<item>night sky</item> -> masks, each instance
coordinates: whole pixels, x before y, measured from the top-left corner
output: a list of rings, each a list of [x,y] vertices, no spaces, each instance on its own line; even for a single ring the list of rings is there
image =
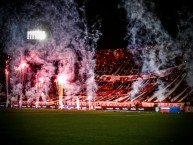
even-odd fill
[[[122,8],[118,8],[118,7],[120,0],[111,0],[113,1],[105,4],[104,3],[104,2],[100,0],[95,0],[95,4],[93,1],[90,7],[92,7],[89,9],[94,9],[100,16],[102,20],[102,31],[103,35],[99,41],[99,46],[102,48],[126,47],[127,45],[127,40],[125,40],[126,33],[126,27],[129,22],[129,21],[126,17],[126,13],[124,9]],[[150,11],[155,14],[161,22],[161,23],[166,31],[172,36],[170,37],[176,38],[177,36],[178,30],[177,28],[178,18],[180,14],[185,16],[189,13],[193,11],[193,10],[192,6],[188,0],[179,1],[171,2],[173,1],[168,2],[168,0],[146,0],[146,4]],[[151,7],[152,3],[155,6]]]
[[[126,17],[126,12],[124,8],[120,6],[122,0],[109,0],[105,2],[102,0],[80,0],[76,2],[78,2],[79,6],[85,5],[87,20],[88,18],[88,24],[92,24],[96,22],[96,21],[100,21],[100,30],[102,34],[98,42],[98,49],[117,48],[127,47],[128,40],[125,39],[127,31],[126,32],[126,27],[130,21]],[[148,10],[152,12],[161,22],[164,28],[171,36],[175,38],[177,34],[177,26],[179,15],[184,15],[184,17],[193,11],[192,5],[190,4],[191,0],[187,0],[175,1],[176,2],[165,0],[145,0],[145,4]],[[23,14],[21,10],[25,3],[33,3],[33,0],[26,1],[24,0],[1,0],[0,2],[1,14],[0,19],[1,37],[0,44],[3,45],[6,40],[6,33],[7,26],[6,22],[7,16],[14,15],[18,15]]]
[[[127,41],[125,38],[127,32],[126,29],[127,24],[128,25],[129,21],[127,18],[125,9],[121,6],[121,0],[111,0],[108,2],[104,3],[104,0],[87,0],[86,3],[87,13],[89,21],[95,21],[96,19],[100,19],[102,27],[101,28],[102,35],[98,43],[99,44],[99,48],[105,49],[106,48],[114,48],[127,47]],[[178,30],[177,25],[179,22],[180,17],[186,17],[192,13],[193,15],[193,7],[190,0],[186,0],[176,1],[175,2],[166,0],[145,0],[145,6],[147,7],[148,11],[152,12],[161,22],[161,23],[164,28],[169,34],[171,37],[176,38],[177,36]]]

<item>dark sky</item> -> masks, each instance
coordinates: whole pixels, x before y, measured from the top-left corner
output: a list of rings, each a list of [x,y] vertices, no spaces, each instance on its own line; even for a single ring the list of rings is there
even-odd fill
[[[126,18],[126,14],[123,8],[118,8],[118,6],[120,2],[120,0],[112,0],[109,2],[104,3],[104,1],[100,0],[91,0],[86,4],[87,6],[87,11],[89,19],[89,20],[94,21],[95,19],[95,17],[100,19],[101,21],[101,29],[102,35],[99,41],[99,48],[114,48],[125,47],[127,43],[124,40],[124,38],[126,34],[126,27],[127,23]]]
[[[129,22],[128,18],[127,20],[126,12],[124,8],[119,7],[121,0],[111,0],[107,3],[104,3],[104,0],[88,0],[87,3],[88,11],[88,15],[92,18],[91,20],[96,16],[102,20],[102,28],[101,30],[103,34],[99,41],[99,48],[109,48],[126,47],[127,45],[127,40],[125,40],[126,33],[127,33],[126,27]],[[176,38],[177,34],[177,28],[178,18],[180,14],[184,14],[184,18],[188,13],[193,11],[193,8],[191,4],[191,0],[170,1],[166,0],[145,0],[146,5],[148,10],[152,12],[161,22],[161,23],[166,31],[172,36],[170,37]]]
[[[126,27],[129,21],[126,17],[126,12],[124,8],[120,7],[119,6],[121,0],[106,0],[108,1],[102,0],[79,0],[78,2],[81,6],[83,2],[85,5],[86,10],[86,14],[88,18],[88,23],[92,24],[93,23],[98,20],[102,21],[101,22],[101,26],[100,31],[101,29],[102,35],[98,42],[98,48],[100,49],[113,48],[127,47],[127,40],[125,40],[126,35],[127,31]],[[155,14],[161,22],[166,31],[173,37],[175,38],[177,33],[177,20],[179,13],[186,13],[183,15],[186,15],[188,11],[192,12],[193,9],[191,4],[191,0],[170,1],[166,0],[145,0],[146,5],[148,10]],[[24,4],[25,3],[30,1],[22,0],[1,0],[0,3],[0,7],[7,11],[7,13],[11,13],[12,10],[16,11],[15,7],[19,8],[23,6]],[[6,7],[11,5],[12,8],[7,9]],[[5,40],[1,38],[1,43]],[[1,16],[0,18],[2,18],[2,11],[0,11],[1,12]],[[2,28],[2,23],[0,23],[1,25],[1,30]],[[32,1],[34,0],[29,0]],[[0,36],[3,37],[5,36]]]

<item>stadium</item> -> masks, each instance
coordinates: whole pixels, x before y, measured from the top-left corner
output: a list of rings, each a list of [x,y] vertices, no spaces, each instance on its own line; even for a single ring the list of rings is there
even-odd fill
[[[121,110],[136,109],[140,107],[145,107],[140,109],[144,110],[149,107],[153,109],[155,106],[166,107],[168,112],[168,107],[177,107],[182,111],[192,111],[192,66],[191,33],[191,17],[188,19],[189,14],[183,13],[188,16],[185,21],[180,14],[176,20],[182,20],[184,23],[175,24],[180,30],[173,31],[165,28],[169,23],[165,25],[158,16],[154,16],[154,12],[146,13],[149,3],[138,1],[115,1],[107,5],[101,6],[102,1],[96,2],[87,1],[73,2],[68,2],[61,0],[57,3],[54,3],[50,0],[46,3],[41,3],[37,0],[32,0],[23,7],[20,2],[10,3],[3,2],[1,7],[3,14],[1,24],[2,31],[1,48],[1,52],[0,100],[2,108],[44,108],[92,110],[99,109]],[[12,6],[16,9],[11,14],[8,8]],[[101,7],[101,12],[95,8],[95,4]],[[106,10],[105,7],[111,7],[111,11]],[[157,11],[164,16],[165,12]],[[176,38],[171,34],[176,33]],[[37,7],[35,10],[31,6]],[[183,12],[179,7],[179,11]],[[138,13],[134,12],[138,9]]]
[[[94,110],[98,109],[105,110],[132,110],[136,111],[140,107],[139,109],[145,110],[149,108],[150,110],[155,111],[155,105],[165,108],[165,110],[159,110],[162,111],[169,111],[168,107],[176,106],[181,109],[177,111],[190,111],[192,107],[192,90],[187,84],[185,79],[186,77],[186,70],[185,72],[186,63],[184,62],[175,63],[175,65],[163,69],[158,72],[144,73],[141,72],[143,64],[137,63],[135,61],[136,58],[132,56],[132,53],[125,48],[120,48],[114,49],[97,50],[95,58],[96,58],[95,78],[97,86],[98,87],[95,96],[88,100],[88,97],[85,85],[84,83],[81,84],[81,88],[77,93],[72,96],[68,96],[62,88],[59,88],[55,78],[52,80],[52,84],[49,91],[48,96],[41,96],[41,92],[37,98],[28,96],[29,93],[25,93],[20,107],[19,100],[19,96],[12,96],[7,99],[6,93],[1,93],[1,107],[3,108],[7,107],[16,108],[40,108],[75,109],[85,110],[90,109]],[[42,81],[40,77],[39,80],[36,75],[32,82],[36,88],[41,90]],[[21,81],[22,80],[25,85],[27,75],[20,76],[21,74],[17,75]],[[162,80],[164,83],[164,87],[161,89],[157,89],[161,82],[156,80]],[[6,84],[6,72],[2,76],[3,84]],[[140,85],[134,87],[136,82]],[[2,67],[2,74],[5,69]],[[27,66],[27,63],[22,66]],[[1,87],[1,90],[6,89]],[[150,46],[147,50],[152,48]],[[62,93],[60,90],[58,89],[62,89]],[[9,103],[5,102],[9,100]],[[22,90],[25,92],[25,89]],[[29,99],[33,98],[33,100]]]
[[[46,3],[41,3],[37,0],[28,2],[24,7],[19,1],[12,4],[4,2],[1,8],[4,13],[1,23],[2,30],[1,49],[3,49],[1,56],[1,92],[0,100],[2,109],[6,107],[17,108],[37,108],[84,109],[112,109],[127,109],[133,107],[152,107],[156,106],[163,107],[179,107],[181,111],[191,111],[192,101],[191,76],[192,72],[191,55],[191,33],[189,22],[191,23],[191,19],[187,13],[187,21],[180,14],[176,20],[181,20],[185,23],[174,24],[183,31],[166,29],[171,23],[166,24],[152,13],[144,13],[147,9],[149,3],[139,1],[129,2],[116,1],[102,6],[101,2],[81,1],[77,3],[73,2],[67,2],[62,0],[55,4],[51,0]],[[15,7],[15,13],[9,13],[9,6]],[[158,13],[163,16],[166,14],[158,9]],[[101,8],[101,12],[95,8],[95,4]],[[111,11],[105,10],[106,7],[111,7]],[[99,43],[104,43],[101,48]],[[176,38],[172,35],[176,32]],[[31,6],[37,7],[35,10]],[[127,44],[122,47],[123,43]],[[183,12],[179,7],[179,11]],[[138,9],[138,13],[134,12]],[[100,16],[101,20],[97,17]]]
[[[120,145],[192,145],[193,115],[193,81],[192,77],[193,67],[193,45],[192,4],[186,0],[171,2],[160,0],[111,0],[107,2],[103,0],[27,0],[0,0],[0,144],[13,145],[17,144],[24,145]]]

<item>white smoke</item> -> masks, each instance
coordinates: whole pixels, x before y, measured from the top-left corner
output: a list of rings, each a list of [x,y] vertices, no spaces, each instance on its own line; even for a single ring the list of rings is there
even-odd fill
[[[192,26],[193,20],[193,12],[191,12],[185,9],[185,13],[184,10],[182,10],[178,12],[179,14],[179,18],[178,18],[179,23],[177,24],[178,30],[178,34],[177,38],[179,47],[182,51],[183,63],[187,64],[186,65],[186,69],[187,75],[186,80],[189,86],[193,88],[193,54],[193,24]]]
[[[158,81],[157,82],[160,83],[160,85],[158,85],[158,91],[154,93],[158,93],[157,99],[159,102],[162,102],[165,99],[165,94],[168,93],[169,91],[168,89],[166,89],[164,82],[162,80],[158,79]],[[159,92],[159,93],[158,92]]]
[[[126,39],[128,40],[128,49],[132,52],[134,56],[136,55],[140,55],[140,61],[138,60],[134,60],[141,65],[142,65],[141,72],[142,73],[150,73],[154,72],[159,74],[161,69],[163,69],[174,65],[175,63],[175,58],[179,55],[181,51],[178,50],[173,39],[172,38],[163,27],[160,21],[156,16],[154,13],[147,9],[147,7],[145,4],[145,0],[123,0],[121,4],[126,10],[127,14],[128,23],[127,30],[128,30]],[[135,95],[139,92],[139,88],[143,88],[143,84],[140,79],[140,81],[138,82],[134,82],[132,89],[132,97],[137,96]],[[158,89],[163,88],[164,84],[164,82],[159,82],[160,86],[158,86]],[[151,3],[151,4],[153,8],[153,3]]]
[[[8,17],[7,24],[10,39],[7,43],[7,53],[12,56],[11,69],[13,83],[12,84],[13,88],[18,85],[18,78],[14,69],[15,66],[20,64],[21,59],[25,59],[30,69],[28,72],[24,72],[26,76],[22,87],[25,88],[25,95],[32,96],[33,93],[38,92],[35,87],[38,79],[34,79],[34,76],[44,79],[39,90],[42,94],[44,101],[52,85],[52,79],[56,76],[62,74],[67,77],[67,81],[64,87],[65,93],[68,95],[75,95],[80,89],[80,84],[86,84],[88,93],[92,97],[93,97],[97,87],[94,77],[95,61],[94,57],[95,53],[96,44],[100,36],[100,32],[93,25],[92,32],[87,24],[84,7],[80,6],[73,0],[58,0],[56,3],[51,0],[44,1],[34,0],[33,3],[25,3],[19,12],[16,11]],[[27,30],[33,30],[36,29],[45,30],[47,34],[47,39],[43,41],[33,41],[26,40]],[[13,90],[12,92],[17,94],[19,92]],[[38,95],[35,93],[34,97]]]
[[[136,96],[137,98],[138,92],[139,94],[140,89],[143,85],[143,82],[145,82],[141,79],[139,79],[139,80],[132,83],[132,89],[129,93],[130,98],[131,102]]]

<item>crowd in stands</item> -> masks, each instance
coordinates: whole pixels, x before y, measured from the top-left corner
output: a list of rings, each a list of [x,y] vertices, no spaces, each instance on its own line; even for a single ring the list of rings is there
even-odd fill
[[[157,92],[164,90],[164,98],[160,101],[165,102],[174,102],[193,101],[192,93],[192,89],[186,83],[184,75],[186,75],[185,68],[184,70],[184,65],[179,64],[171,69],[169,74],[165,76],[161,77],[150,77],[147,79],[142,80],[141,86],[140,86],[135,94],[134,98],[131,98],[130,92],[133,90],[133,84],[138,80],[114,80],[116,81],[108,80],[104,80],[100,79],[102,75],[119,76],[127,76],[138,75],[138,76],[142,75],[140,71],[142,66],[140,63],[135,63],[132,54],[128,50],[123,48],[118,49],[96,50],[96,60],[95,79],[98,86],[98,90],[96,92],[96,97],[94,97],[92,101],[107,101],[124,102],[128,102],[132,100],[138,102],[154,102],[158,101],[157,97],[153,98],[152,97]],[[79,96],[80,101],[86,101],[87,97],[86,88],[82,86],[82,89],[75,95]],[[50,91],[49,98],[54,101],[57,100],[57,90],[56,86],[53,86]],[[161,90],[160,87],[163,82],[164,86]]]
[[[127,52],[127,49],[119,48],[121,49],[117,49],[111,50],[112,49],[107,50],[103,50],[97,51],[96,56],[96,71],[95,71],[97,75],[104,75],[102,74],[111,75],[124,75],[135,74],[139,73],[139,67],[138,65],[134,63],[134,61],[131,56],[131,54]]]
[[[127,49],[118,49],[112,50],[106,50],[98,51],[96,55],[97,60],[96,67],[96,78],[98,86],[97,96],[97,100],[126,101],[130,101],[131,99],[128,93],[133,89],[132,84],[136,81],[112,81],[114,82],[101,80],[99,78],[103,75],[122,76],[137,75],[141,75],[140,70],[142,66],[140,64],[136,64],[133,59],[132,54],[127,51]],[[140,87],[138,92],[135,97],[136,97],[138,101],[148,101],[149,98],[157,92],[159,91],[160,82],[164,84],[166,91],[164,92],[165,98],[161,102],[168,102],[187,101],[192,99],[191,94],[192,96],[192,91],[190,87],[189,88],[183,76],[186,74],[184,65],[180,64],[182,62],[178,61],[175,67],[170,67],[172,68],[168,75],[162,77],[152,78],[143,81],[142,87]],[[178,95],[182,92],[179,90],[185,90],[184,94]],[[150,101],[158,101],[156,97]],[[116,99],[118,98],[124,98],[122,99]],[[188,97],[183,97],[186,96]]]

